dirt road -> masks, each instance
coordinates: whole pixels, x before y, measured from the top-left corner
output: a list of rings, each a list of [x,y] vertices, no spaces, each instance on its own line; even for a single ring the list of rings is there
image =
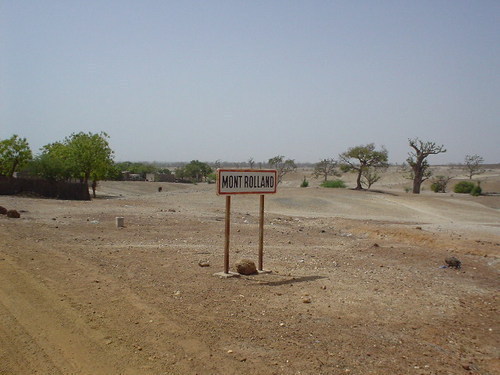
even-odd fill
[[[0,197],[0,205],[22,211],[20,220],[0,216],[0,374],[417,374],[500,374],[499,326],[500,216],[496,200],[440,195],[381,194],[346,190],[334,192],[314,187],[306,189],[284,186],[276,196],[266,198],[265,267],[273,273],[222,280],[212,275],[223,268],[224,205],[211,186],[164,185],[160,194],[155,183],[103,183],[99,188],[100,198],[87,203],[27,198]],[[257,259],[258,201],[247,197],[233,200],[231,250],[231,265],[239,258]],[[455,255],[464,262],[461,270],[441,268],[447,255]],[[116,216],[125,217],[125,228],[115,228]],[[209,262],[209,267],[199,267],[199,261]]]

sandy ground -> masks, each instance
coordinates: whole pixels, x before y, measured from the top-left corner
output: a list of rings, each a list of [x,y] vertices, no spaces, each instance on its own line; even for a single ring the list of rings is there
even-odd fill
[[[101,182],[98,200],[79,202],[0,196],[0,206],[21,211],[21,219],[0,218],[0,374],[379,374],[500,374],[500,333],[499,294],[500,248],[500,196],[473,197],[454,194],[433,194],[426,189],[419,197],[403,191],[408,184],[394,172],[374,187],[384,192],[367,192],[318,188],[319,182],[311,178],[310,188],[297,187],[307,171],[300,171],[286,179],[276,195],[266,197],[264,268],[273,273],[225,279],[213,275],[223,270],[224,222],[224,198],[216,196],[214,185],[190,185],[137,182]],[[232,198],[230,263],[245,257],[257,262],[258,240],[258,196]],[[484,190],[500,191],[500,172],[493,170],[481,177]],[[456,255],[464,264],[461,270],[443,268],[445,256]],[[115,217],[125,217],[125,228],[116,228]],[[199,261],[210,263],[208,267],[200,267]]]

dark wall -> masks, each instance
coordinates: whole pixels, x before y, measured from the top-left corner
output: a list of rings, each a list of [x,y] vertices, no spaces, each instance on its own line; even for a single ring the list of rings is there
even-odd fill
[[[40,179],[12,178],[0,177],[0,195],[34,194],[42,197],[66,200],[90,200],[90,196],[88,188],[85,184],[65,182],[60,181],[56,182]]]

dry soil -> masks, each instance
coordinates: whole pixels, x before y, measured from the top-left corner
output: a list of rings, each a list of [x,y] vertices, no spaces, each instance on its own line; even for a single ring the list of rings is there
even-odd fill
[[[22,197],[0,197],[0,206],[21,211],[20,220],[0,216],[0,374],[139,374],[499,374],[500,316],[498,312],[500,257],[500,196],[473,197],[454,194],[407,194],[396,174],[377,187],[381,192],[325,189],[304,170],[287,177],[275,196],[266,196],[264,267],[272,273],[223,279],[213,275],[223,270],[225,198],[216,196],[214,185],[191,185],[139,182],[102,182],[98,188],[99,197],[89,202],[63,201]],[[230,267],[240,258],[258,259],[258,195],[232,198]],[[495,190],[500,180],[498,171],[492,170],[482,178],[488,189]],[[443,268],[447,256],[457,256],[463,263],[462,269]],[[309,188],[298,187],[304,175],[312,182]],[[124,217],[125,228],[116,228],[115,217]]]

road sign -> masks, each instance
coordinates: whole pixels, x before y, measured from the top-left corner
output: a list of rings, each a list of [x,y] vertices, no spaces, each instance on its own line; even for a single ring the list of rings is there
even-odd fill
[[[224,277],[231,276],[229,269],[230,224],[231,195],[238,194],[260,194],[260,201],[259,240],[259,256],[258,271],[263,273],[263,249],[264,227],[264,194],[271,194],[276,193],[278,181],[276,170],[235,169],[217,169],[217,195],[226,195],[225,233],[224,260],[224,272],[215,275]]]
[[[278,181],[277,176],[277,170],[241,169],[217,169],[217,194],[220,195],[247,194],[271,194],[276,193]]]

